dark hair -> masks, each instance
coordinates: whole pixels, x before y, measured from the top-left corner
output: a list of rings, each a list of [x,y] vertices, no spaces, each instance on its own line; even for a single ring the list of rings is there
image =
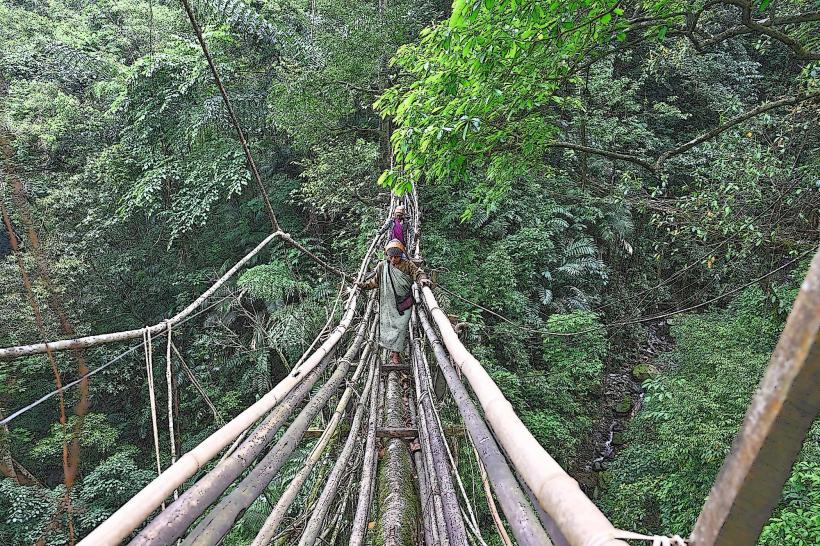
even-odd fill
[[[397,248],[398,247],[395,247],[387,249],[386,254],[389,256],[401,256],[402,252],[401,249]]]

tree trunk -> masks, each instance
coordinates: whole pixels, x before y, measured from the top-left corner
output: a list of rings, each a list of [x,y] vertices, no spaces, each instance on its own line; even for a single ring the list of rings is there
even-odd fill
[[[417,516],[417,500],[412,478],[412,470],[409,451],[404,441],[400,439],[388,439],[379,471],[378,500],[382,508],[376,542],[385,546],[408,546],[413,544],[416,532]],[[405,427],[405,414],[402,389],[399,373],[394,371],[388,374],[385,396],[384,421],[386,427]]]

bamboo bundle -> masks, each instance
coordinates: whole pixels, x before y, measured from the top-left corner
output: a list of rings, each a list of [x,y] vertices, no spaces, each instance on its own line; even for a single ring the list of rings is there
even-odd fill
[[[289,459],[311,422],[338,389],[345,377],[351,364],[349,359],[342,358],[336,369],[328,380],[293,421],[271,450],[254,468],[195,528],[182,543],[186,545],[217,545],[230,530],[235,522],[265,489],[275,475]],[[364,365],[360,359],[357,367],[357,371]]]
[[[437,361],[464,422],[485,467],[499,502],[517,542],[522,546],[540,546],[550,544],[549,538],[537,519],[490,431],[469,396],[467,390],[461,382],[444,349],[424,312],[418,312],[418,316],[428,342],[433,350]]]
[[[325,485],[319,497],[309,520],[299,541],[299,546],[312,546],[320,533],[322,524],[330,509],[343,478],[343,474],[354,452],[356,441],[359,437],[364,409],[373,391],[373,384],[379,380],[375,376],[375,358],[371,358],[369,364],[369,373],[355,412],[350,430],[344,445],[336,460]]]
[[[625,542],[614,538],[616,530],[599,509],[582,492],[577,482],[566,473],[532,435],[515,412],[509,402],[478,361],[468,352],[459,339],[446,315],[440,308],[430,288],[426,287],[422,289],[424,303],[439,329],[443,341],[454,361],[465,377],[476,395],[495,436],[515,467],[532,490],[539,503],[555,522],[558,528],[571,545],[584,545],[593,539],[598,546],[627,546]]]
[[[279,499],[252,543],[252,546],[262,546],[268,544],[273,538],[281,522],[297,495],[301,487],[305,482],[315,466],[319,461],[339,427],[345,409],[360,378],[360,372],[364,369],[360,367],[349,382],[347,387],[340,398],[333,415],[324,430],[319,440],[301,467]],[[371,337],[362,355],[362,361],[367,361],[372,358],[372,342],[377,322],[373,320],[373,326],[371,330]]]
[[[453,546],[467,546],[467,536],[451,472],[456,470],[451,468],[445,451],[444,440],[433,417],[432,398],[432,390],[427,379],[427,375],[421,370],[420,343],[418,337],[413,337],[411,344],[411,361],[418,397],[418,406],[419,425],[424,431],[422,438],[422,450],[429,450],[433,464],[431,468],[435,470],[429,478],[438,482],[442,503],[444,521],[449,542]]]
[[[244,441],[240,447],[205,476],[199,480],[175,502],[159,515],[130,542],[130,546],[164,544],[170,544],[183,535],[187,529],[267,447],[281,426],[310,390],[327,364],[328,356],[312,371],[303,380],[273,411],[266,420]],[[363,341],[367,322],[362,320],[352,344],[343,358],[349,360],[355,357]],[[369,317],[373,303],[371,298],[364,315]]]

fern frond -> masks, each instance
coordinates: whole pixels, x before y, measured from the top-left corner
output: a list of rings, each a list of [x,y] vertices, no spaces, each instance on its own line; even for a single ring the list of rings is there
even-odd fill
[[[563,248],[562,253],[565,259],[569,259],[584,256],[591,256],[597,254],[597,249],[594,242],[591,238],[582,236],[572,241]]]

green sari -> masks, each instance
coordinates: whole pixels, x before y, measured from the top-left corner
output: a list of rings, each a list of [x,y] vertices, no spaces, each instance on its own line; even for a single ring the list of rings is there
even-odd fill
[[[379,342],[381,346],[391,351],[402,352],[405,347],[408,330],[408,326],[411,316],[412,308],[400,313],[397,302],[405,299],[411,292],[411,288],[413,283],[412,278],[388,262],[384,262],[379,283]]]

